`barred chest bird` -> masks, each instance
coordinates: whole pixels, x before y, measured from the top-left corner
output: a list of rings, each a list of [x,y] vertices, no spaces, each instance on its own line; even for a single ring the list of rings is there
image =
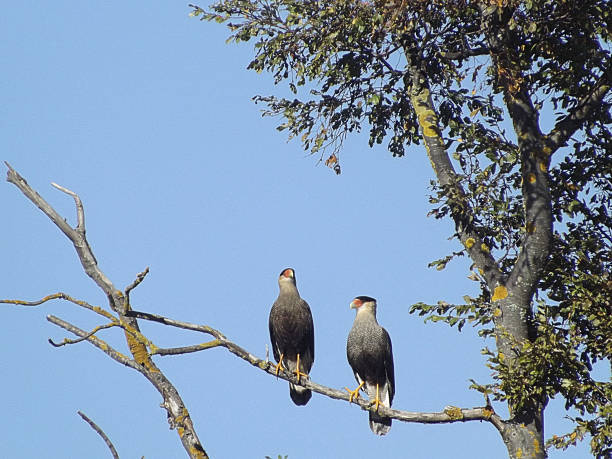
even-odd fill
[[[378,435],[386,435],[391,427],[391,418],[382,416],[377,413],[379,405],[390,407],[395,393],[394,367],[391,342],[390,337],[386,330],[378,324],[376,317],[376,310],[377,304],[375,299],[367,296],[358,296],[351,302],[350,307],[356,310],[356,316],[347,340],[347,357],[359,386],[353,391],[346,389],[350,395],[350,400],[359,396],[359,391],[364,390],[375,407],[375,411],[369,411],[369,424],[372,431]]]
[[[295,374],[299,383],[301,378],[307,378],[314,361],[314,326],[311,311],[308,303],[301,298],[296,285],[295,272],[291,267],[281,271],[278,281],[280,292],[271,309],[269,317],[269,329],[274,358],[278,363],[276,367],[276,375],[283,367]],[[305,405],[311,398],[311,391],[301,386],[289,383],[291,400],[297,405]]]

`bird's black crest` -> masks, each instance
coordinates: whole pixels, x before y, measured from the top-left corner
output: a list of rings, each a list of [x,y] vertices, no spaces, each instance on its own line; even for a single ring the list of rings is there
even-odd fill
[[[376,302],[376,299],[373,298],[368,296],[358,296],[354,299],[357,299],[365,303],[370,302]]]

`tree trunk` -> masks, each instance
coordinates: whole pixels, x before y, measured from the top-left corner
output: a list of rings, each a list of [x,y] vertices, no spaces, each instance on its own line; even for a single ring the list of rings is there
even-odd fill
[[[517,265],[510,276],[504,276],[497,263],[480,237],[469,223],[470,208],[446,150],[438,124],[438,118],[424,76],[416,65],[412,65],[410,76],[404,80],[411,93],[411,101],[419,122],[427,153],[438,181],[442,187],[451,187],[456,204],[451,206],[451,213],[456,225],[458,235],[476,266],[483,275],[493,296],[492,300],[501,311],[495,321],[496,341],[499,354],[503,355],[507,364],[512,365],[513,348],[530,337],[531,301],[535,290],[534,286],[543,260],[548,256],[547,248],[550,241],[545,235],[533,244],[524,246],[523,252],[517,261]],[[543,416],[544,403],[536,403],[516,410],[510,405],[511,418],[497,426],[503,440],[507,447],[510,459],[528,458],[543,459],[547,457],[544,445]],[[547,224],[549,212],[544,212],[544,216],[538,214],[537,219],[542,225],[543,233],[552,233],[552,224]],[[534,201],[541,205],[547,194],[540,189],[539,197]],[[545,181],[538,186],[546,188]],[[526,200],[527,206],[531,202]]]

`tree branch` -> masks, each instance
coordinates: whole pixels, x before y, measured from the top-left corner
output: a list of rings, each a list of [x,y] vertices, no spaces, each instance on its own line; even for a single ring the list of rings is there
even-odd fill
[[[214,340],[200,344],[189,346],[170,348],[156,348],[151,350],[150,355],[159,355],[163,356],[170,355],[176,355],[196,352],[220,346],[222,342],[219,340]]]
[[[565,145],[568,140],[583,124],[584,120],[588,118],[601,103],[604,98],[609,92],[611,88],[612,72],[612,64],[604,71],[602,75],[595,85],[592,91],[580,100],[572,112],[557,122],[555,126],[548,135],[546,141],[547,154],[551,155],[562,146]]]
[[[204,459],[209,458],[197,435],[188,411],[177,390],[150,358],[147,346],[151,344],[140,332],[136,318],[126,317],[125,313],[129,308],[127,295],[116,289],[112,283],[99,268],[95,257],[85,235],[85,223],[83,205],[77,194],[54,183],[55,188],[73,197],[75,201],[77,216],[77,227],[73,228],[35,191],[27,183],[9,164],[5,163],[8,168],[6,180],[12,183],[46,215],[71,240],[86,273],[104,292],[108,299],[110,308],[119,315],[119,319],[111,315],[111,320],[121,326],[124,330],[127,343],[134,360],[132,360],[112,349],[104,342],[98,338],[54,316],[48,316],[49,321],[85,339],[98,347],[114,359],[137,370],[150,381],[163,398],[162,406],[166,409],[171,428],[175,428],[188,455],[195,459]],[[128,288],[130,290],[139,284],[147,273],[146,269]]]
[[[87,275],[104,291],[111,302],[111,305],[115,310],[120,308],[121,302],[117,295],[117,291],[112,283],[97,266],[97,261],[85,237],[84,216],[83,206],[79,197],[73,192],[54,183],[53,186],[70,195],[75,199],[77,210],[77,228],[73,229],[53,208],[35,191],[29,186],[26,180],[22,177],[6,162],[5,163],[8,168],[7,177],[7,181],[13,184],[29,199],[63,232],[73,244],[76,250],[82,265]]]
[[[127,287],[126,286],[125,293],[126,297],[130,298],[129,297],[130,292],[140,284],[144,279],[149,272],[149,267],[145,267],[147,268],[142,272],[138,274],[136,279]]]
[[[160,315],[137,311],[129,311],[128,315],[142,319],[156,322],[166,325],[212,335],[217,339],[206,343],[182,348],[160,349],[154,353],[162,355],[177,354],[200,351],[216,347],[223,347],[233,354],[272,376],[274,376],[304,387],[330,398],[349,402],[349,395],[346,391],[331,388],[317,383],[309,379],[298,382],[296,377],[291,373],[282,370],[277,376],[275,366],[272,362],[257,357],[242,347],[226,338],[221,332],[209,326],[175,320]],[[471,408],[446,407],[443,411],[430,413],[405,411],[388,408],[381,405],[378,409],[378,413],[404,422],[434,424],[473,421],[489,421],[498,429],[504,428],[503,422],[490,406]],[[372,408],[371,402],[359,397],[351,402],[369,412]]]
[[[87,422],[92,428],[95,432],[99,434],[104,441],[108,447],[114,459],[119,459],[119,456],[114,446],[108,437],[100,427],[92,420],[81,411],[77,411],[81,418]]]
[[[84,336],[73,340],[65,338],[61,343],[56,343],[50,339],[48,341],[52,346],[56,347],[60,347],[71,344],[76,344],[88,339],[90,337],[95,335],[99,330],[106,329],[118,326],[118,323],[110,323],[95,327],[95,328]]]
[[[10,304],[33,307],[34,306],[38,306],[48,301],[56,299],[62,299],[68,301],[92,311],[110,320],[118,320],[112,314],[98,306],[92,305],[82,300],[75,299],[63,292],[60,292],[46,296],[39,300],[30,302],[21,300],[7,299],[0,299],[0,304]]]
[[[512,16],[515,7],[503,7],[494,11],[481,3],[482,21],[483,29],[491,51],[491,59],[495,67],[497,83],[502,87],[503,99],[513,124],[519,145],[525,224],[525,234],[520,253],[509,277],[505,282],[493,287],[503,288],[503,294],[494,296],[502,300],[509,296],[515,297],[508,304],[519,305],[513,313],[505,308],[506,314],[499,319],[505,329],[518,341],[529,338],[524,309],[528,307],[537,285],[538,277],[550,253],[552,237],[553,223],[550,189],[548,182],[548,169],[550,158],[546,153],[545,138],[542,134],[539,123],[539,113],[533,103],[528,79],[524,75],[519,63],[516,39],[509,27],[508,22]],[[508,355],[509,347],[503,351]]]
[[[79,328],[68,322],[53,315],[48,315],[46,320],[86,340],[101,350],[114,360],[141,373],[141,368],[136,361],[131,359],[113,348],[107,343],[94,335],[92,335],[88,332]]]
[[[469,216],[474,213],[466,197],[444,144],[438,122],[438,118],[427,83],[427,79],[419,67],[418,59],[410,49],[406,48],[405,52],[410,68],[410,74],[404,78],[404,86],[411,91],[411,102],[418,119],[427,153],[440,186],[450,189],[456,203],[450,203],[451,213],[459,238],[469,255],[481,272],[489,286],[501,283],[502,274],[488,247],[480,236],[471,226]]]
[[[487,46],[481,46],[480,47],[463,49],[459,51],[453,51],[445,52],[441,55],[444,59],[453,60],[460,60],[464,59],[468,57],[473,57],[485,55],[489,54],[490,50]]]

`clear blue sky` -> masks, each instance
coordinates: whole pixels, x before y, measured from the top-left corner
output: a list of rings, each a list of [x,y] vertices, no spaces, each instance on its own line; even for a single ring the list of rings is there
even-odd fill
[[[276,91],[269,76],[246,71],[251,47],[225,45],[226,28],[189,18],[187,2],[138,1],[76,2],[7,2],[0,20],[0,159],[7,161],[64,216],[74,224],[74,201],[50,186],[52,181],[78,192],[85,204],[87,233],[102,270],[121,289],[148,265],[152,272],[132,295],[134,308],[219,328],[231,339],[262,358],[268,342],[268,311],[278,292],[277,275],[288,265],[296,269],[299,291],[310,304],[315,321],[316,359],[311,375],[314,381],[336,388],[356,385],[345,355],[346,337],[355,316],[348,303],[359,294],[379,299],[379,320],[393,338],[396,372],[395,408],[413,411],[440,411],[445,405],[482,406],[482,396],[468,389],[470,377],[488,383],[490,374],[479,351],[486,343],[469,327],[460,334],[443,325],[427,324],[407,311],[414,302],[460,302],[463,295],[476,293],[476,284],[467,279],[468,261],[454,262],[443,272],[427,268],[427,263],[459,248],[447,239],[452,230],[451,222],[428,219],[427,187],[432,175],[423,148],[413,147],[405,158],[395,159],[383,149],[369,149],[363,138],[350,139],[343,152],[343,175],[337,176],[274,129],[279,120],[263,119],[250,97]],[[4,396],[0,428],[0,458],[109,458],[104,442],[75,413],[81,409],[105,430],[123,458],[185,458],[177,433],[169,430],[159,395],[141,375],[114,362],[87,342],[54,350],[46,339],[60,341],[67,335],[44,319],[53,313],[85,329],[95,327],[97,317],[70,304],[57,302],[29,310],[0,304],[4,324],[0,336],[0,391]],[[490,424],[476,422],[435,427],[395,422],[389,435],[381,439],[370,432],[365,411],[315,394],[306,408],[292,405],[286,382],[269,377],[220,348],[194,354],[156,359],[186,401],[203,445],[212,458],[261,458],[285,453],[290,459],[390,457],[405,458],[506,458],[503,441]],[[34,300],[59,290],[94,304],[106,305],[104,295],[83,272],[71,244],[50,221],[10,184],[0,181],[2,217],[0,297]],[[141,328],[159,346],[196,344],[206,337],[144,322]],[[562,404],[553,401],[546,417],[546,434],[565,432]],[[585,445],[564,453],[551,451],[550,458],[584,458],[588,451]],[[126,353],[121,334],[113,329],[99,335]]]

